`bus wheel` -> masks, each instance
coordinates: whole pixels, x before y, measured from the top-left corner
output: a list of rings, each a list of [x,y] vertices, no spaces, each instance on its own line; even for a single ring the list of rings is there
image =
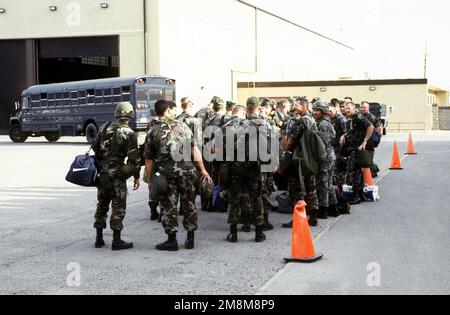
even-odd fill
[[[27,140],[28,136],[23,133],[21,129],[20,125],[15,125],[11,127],[9,134],[10,139],[15,143],[23,143]]]
[[[86,138],[88,143],[91,144],[93,143],[96,137],[98,132],[98,128],[97,127],[94,123],[91,123],[87,125],[85,132]]]
[[[45,135],[45,138],[50,142],[56,142],[60,139],[60,135],[58,134],[49,134]]]

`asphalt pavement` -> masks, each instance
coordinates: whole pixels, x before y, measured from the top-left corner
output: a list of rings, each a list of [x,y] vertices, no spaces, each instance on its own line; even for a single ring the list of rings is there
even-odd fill
[[[166,238],[160,223],[149,221],[146,186],[129,192],[128,211],[124,224],[123,238],[134,242],[134,250],[113,253],[110,248],[111,232],[106,233],[107,248],[98,250],[93,247],[96,232],[92,227],[96,201],[96,190],[78,187],[65,182],[64,177],[75,155],[86,152],[88,147],[83,138],[63,138],[56,144],[47,143],[43,138],[31,139],[24,144],[12,144],[7,137],[0,136],[0,226],[0,294],[213,294],[224,295],[247,294],[323,294],[449,293],[450,285],[448,280],[449,242],[449,193],[450,133],[436,132],[432,133],[413,133],[419,155],[403,159],[405,171],[388,172],[393,140],[399,140],[400,148],[405,148],[406,134],[388,135],[377,152],[376,161],[381,169],[379,184],[382,198],[379,202],[355,207],[352,215],[340,217],[336,220],[321,220],[319,227],[311,229],[318,250],[325,254],[324,260],[312,265],[285,265],[283,258],[290,255],[291,230],[281,229],[280,224],[289,220],[289,215],[271,213],[271,220],[277,228],[267,233],[268,241],[258,244],[253,241],[254,234],[240,233],[238,244],[225,243],[227,231],[226,214],[200,212],[196,248],[191,251],[183,249],[185,235],[181,223],[179,232],[180,251],[173,253],[155,251],[154,246]],[[367,286],[367,265],[375,262],[381,271],[381,287]],[[80,267],[80,281],[75,285],[69,281],[72,275],[71,262]]]

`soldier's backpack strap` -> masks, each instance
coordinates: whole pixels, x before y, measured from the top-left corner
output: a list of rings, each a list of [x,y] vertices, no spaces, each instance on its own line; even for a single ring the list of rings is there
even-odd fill
[[[113,122],[109,121],[102,126],[94,141],[87,152],[88,155],[90,151],[93,151],[96,156],[99,153],[100,149],[100,144],[102,139],[105,135],[108,128],[112,123]]]

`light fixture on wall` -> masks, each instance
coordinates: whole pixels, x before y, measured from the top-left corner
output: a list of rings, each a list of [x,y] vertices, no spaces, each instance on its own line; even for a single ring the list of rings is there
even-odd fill
[[[109,6],[109,4],[107,3],[100,3],[100,7],[104,9],[107,9]]]
[[[49,10],[53,12],[56,11],[57,11],[57,6],[49,6]]]
[[[369,89],[371,91],[376,91],[377,88],[374,86],[370,86]]]
[[[2,8],[0,8],[0,14],[2,14],[6,13],[6,9]]]
[[[321,87],[320,90],[322,92],[326,92],[327,90],[327,88],[325,87]]]

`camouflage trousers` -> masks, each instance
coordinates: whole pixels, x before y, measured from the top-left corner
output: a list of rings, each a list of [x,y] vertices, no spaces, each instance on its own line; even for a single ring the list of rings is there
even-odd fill
[[[228,212],[229,210],[228,221],[229,225],[237,225],[241,216],[245,222],[253,224],[256,226],[260,226],[264,224],[264,216],[262,190],[262,186],[260,174],[258,171],[246,171],[232,166],[231,171],[231,185],[227,192],[230,194]]]
[[[333,186],[333,176],[335,168],[335,163],[333,160],[317,177],[317,194],[319,205],[319,207],[323,207],[327,208],[331,205],[335,205],[338,203],[335,192]]]
[[[168,185],[168,190],[167,194],[159,199],[160,203],[160,207],[162,214],[162,224],[167,234],[177,233],[178,229],[178,200],[180,199],[181,203],[180,207],[184,213],[183,220],[183,226],[188,231],[196,231],[198,228],[198,213],[195,205],[196,193],[195,182],[196,176],[195,171],[189,171],[184,173],[184,175],[179,177],[168,177],[166,178]]]
[[[314,213],[318,210],[319,206],[316,188],[316,180],[315,176],[304,176],[304,182],[306,191],[306,195],[302,192],[299,174],[294,168],[290,169],[289,183],[288,188],[290,200],[294,208],[298,201],[303,200],[307,203],[306,209],[308,216]]]
[[[349,174],[349,180],[350,180],[353,192],[357,195],[361,195],[363,194],[363,190],[365,185],[364,180],[362,168],[358,161],[357,157],[356,150],[351,153],[350,161]]]
[[[106,229],[107,214],[111,203],[112,213],[110,219],[110,229],[117,231],[122,231],[123,227],[123,223],[126,213],[126,202],[128,193],[126,181],[109,177],[112,185],[112,190],[105,190],[100,187],[98,189],[97,199],[98,199],[95,219],[94,228],[99,229]]]
[[[268,198],[270,198],[271,193],[275,191],[274,184],[274,178],[273,173],[261,173],[262,189],[263,200],[263,204],[264,214],[268,214],[272,207],[272,205],[268,200]]]
[[[333,181],[335,185],[341,186],[345,184],[347,184],[348,174],[349,159],[345,157],[339,156],[338,155],[336,161],[335,166],[334,179]]]

